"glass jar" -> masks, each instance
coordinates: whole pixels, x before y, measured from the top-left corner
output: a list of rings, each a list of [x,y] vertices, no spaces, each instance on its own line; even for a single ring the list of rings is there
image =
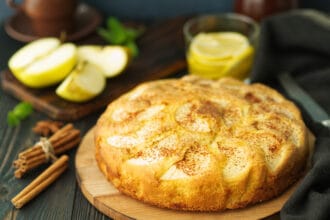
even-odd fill
[[[202,15],[194,17],[186,22],[183,27],[184,38],[186,45],[186,56],[188,71],[191,74],[198,75],[204,78],[215,79],[226,76],[230,76],[240,79],[244,79],[249,76],[254,56],[254,52],[259,34],[259,25],[251,18],[239,14],[231,13],[225,13],[221,14],[216,14]],[[241,43],[245,45],[241,47],[237,47]],[[237,39],[239,44],[235,45]],[[228,42],[233,42],[228,46]]]

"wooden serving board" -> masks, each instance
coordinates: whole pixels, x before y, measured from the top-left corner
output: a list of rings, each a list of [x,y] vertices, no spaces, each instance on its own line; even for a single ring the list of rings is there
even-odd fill
[[[138,84],[142,82],[170,76],[184,70],[186,66],[185,57],[184,42],[182,34],[182,27],[187,18],[185,17],[179,17],[167,21],[155,24],[146,29],[145,33],[141,36],[137,42],[140,50],[139,56],[133,60],[124,73],[114,78],[108,79],[106,88],[101,95],[90,101],[83,103],[74,103],[63,100],[55,94],[55,87],[40,89],[32,89],[25,86],[17,80],[9,70],[5,70],[1,72],[1,83],[3,90],[12,95],[20,100],[28,101],[33,105],[35,109],[43,112],[53,119],[70,121],[79,119],[106,106],[109,102],[131,89]],[[103,44],[102,40],[94,35],[78,43],[83,44]]]
[[[153,220],[170,219],[182,220],[199,219],[205,220],[214,219],[243,219],[247,220],[252,219],[259,219],[264,218],[278,212],[282,207],[294,190],[298,184],[298,183],[292,187],[280,196],[272,200],[255,205],[247,208],[222,212],[195,212],[177,211],[155,207],[141,202],[124,195],[117,190],[104,176],[98,168],[94,155],[93,129],[91,129],[85,136],[82,141],[77,152],[75,162],[77,179],[83,193],[87,200],[101,212],[110,217],[116,219],[124,219],[122,220],[135,219]]]

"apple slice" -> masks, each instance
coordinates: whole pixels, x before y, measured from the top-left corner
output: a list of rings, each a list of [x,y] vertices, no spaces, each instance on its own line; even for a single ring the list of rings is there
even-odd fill
[[[42,39],[34,41],[28,44],[17,51],[10,59],[8,64],[10,69],[14,72],[18,72],[25,68],[25,67],[33,62],[37,59],[41,57],[46,55],[57,48],[60,44],[60,40],[56,38],[42,38]]]
[[[55,38],[44,38],[28,44],[16,52],[10,59],[8,63],[9,68],[17,79],[27,86],[35,88],[40,88],[52,85],[58,83],[66,77],[76,63],[76,47],[74,44],[70,43],[61,44],[59,40]]]
[[[82,61],[85,60],[99,67],[107,78],[113,77],[118,75],[118,74],[122,73],[127,66],[129,62],[130,58],[127,48],[120,46],[109,46],[87,45],[77,47],[77,52],[78,60]]]
[[[79,62],[76,67],[67,77],[56,89],[56,94],[66,100],[76,102],[82,102],[87,101],[95,97],[101,93],[104,89],[106,84],[106,78],[98,67],[93,64],[83,61],[85,62]]]

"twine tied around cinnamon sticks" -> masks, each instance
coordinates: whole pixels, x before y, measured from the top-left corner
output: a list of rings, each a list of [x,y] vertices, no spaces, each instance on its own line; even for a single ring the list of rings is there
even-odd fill
[[[72,124],[68,124],[55,132],[49,139],[42,137],[40,139],[35,145],[20,153],[17,160],[14,161],[14,165],[16,169],[15,173],[15,177],[20,178],[27,172],[32,169],[37,167],[42,164],[52,161],[52,165],[50,166],[16,196],[11,201],[16,208],[20,208],[36,196],[59,177],[67,168],[69,157],[66,155],[62,155],[59,159],[56,156],[78,145],[81,139],[79,130],[74,128]]]
[[[60,154],[77,146],[81,139],[79,130],[74,128],[73,124],[69,123],[60,129],[52,135],[49,139],[43,138],[33,146],[22,152],[18,154],[18,159],[14,161],[14,167],[16,168],[15,173],[15,178],[20,178],[29,171],[49,161],[49,157],[52,157]]]
[[[39,142],[36,143],[36,146],[41,146],[41,147],[45,154],[46,159],[48,162],[51,158],[52,162],[53,162],[57,160],[57,157],[55,156],[55,152],[53,147],[51,143],[47,138],[43,137],[41,137]]]

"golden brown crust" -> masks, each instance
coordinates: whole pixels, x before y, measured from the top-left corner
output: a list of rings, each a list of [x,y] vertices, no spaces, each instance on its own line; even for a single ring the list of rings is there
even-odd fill
[[[180,79],[159,80],[142,84],[111,103],[99,119],[95,131],[96,159],[101,170],[110,181],[122,192],[139,200],[162,207],[180,210],[203,211],[212,211],[239,208],[275,197],[298,179],[303,172],[309,152],[306,139],[306,129],[298,109],[275,90],[260,84],[247,85],[231,78],[224,78],[214,81],[191,76]]]

